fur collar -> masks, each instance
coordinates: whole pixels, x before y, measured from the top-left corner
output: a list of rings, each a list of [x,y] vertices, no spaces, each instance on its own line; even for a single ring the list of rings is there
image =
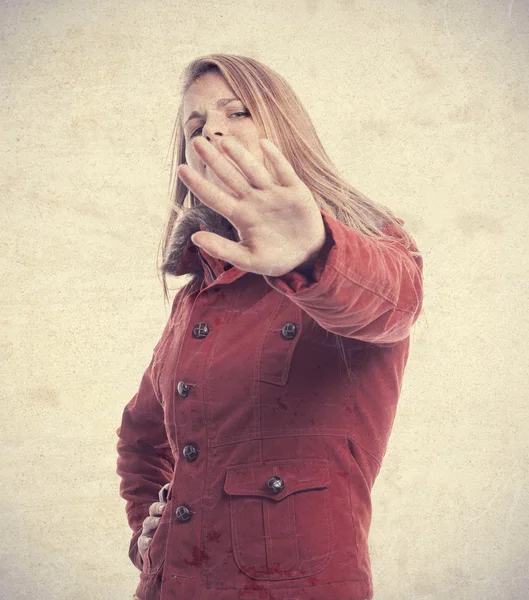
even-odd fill
[[[176,276],[191,274],[196,276],[203,275],[203,265],[199,253],[199,249],[191,240],[191,235],[199,231],[209,231],[232,241],[239,241],[237,231],[227,219],[204,204],[200,204],[194,207],[188,208],[182,207],[180,213],[175,221],[167,251],[162,264],[162,272]]]

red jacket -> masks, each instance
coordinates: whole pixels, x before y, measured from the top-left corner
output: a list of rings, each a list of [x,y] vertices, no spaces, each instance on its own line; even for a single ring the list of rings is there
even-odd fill
[[[359,600],[372,598],[373,591],[368,544],[371,515],[370,493],[384,457],[394,419],[409,349],[410,331],[422,308],[422,258],[411,256],[397,239],[391,243],[363,236],[322,211],[327,238],[309,279],[295,270],[280,277],[266,277],[231,267],[199,250],[206,277],[201,287],[186,298],[187,285],[176,293],[169,318],[135,395],[125,408],[118,434],[117,472],[122,479],[120,489],[133,535],[128,556],[141,572],[136,595],[142,600]],[[151,504],[158,501],[159,488],[170,482],[167,505],[143,562],[136,544]],[[336,344],[337,337],[341,338],[345,353]]]

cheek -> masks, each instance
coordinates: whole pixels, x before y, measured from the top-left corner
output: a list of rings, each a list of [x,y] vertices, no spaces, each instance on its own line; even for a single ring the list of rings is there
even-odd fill
[[[248,151],[253,155],[259,157],[262,155],[262,152],[259,141],[259,138],[255,136],[250,134],[243,137],[239,140],[247,151]]]
[[[196,170],[200,170],[201,168],[202,162],[200,158],[196,152],[190,149],[187,149],[185,154],[186,158],[186,163]]]

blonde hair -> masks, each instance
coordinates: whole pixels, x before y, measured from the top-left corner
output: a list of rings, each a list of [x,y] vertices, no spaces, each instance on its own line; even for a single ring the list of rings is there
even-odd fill
[[[212,71],[221,75],[241,100],[251,115],[261,137],[269,138],[280,150],[292,166],[298,176],[311,191],[317,204],[323,212],[329,214],[347,226],[367,236],[383,238],[390,243],[396,241],[382,229],[392,224],[398,231],[399,240],[413,256],[420,256],[413,239],[400,225],[404,222],[395,216],[390,209],[371,200],[357,190],[343,178],[331,161],[322,145],[309,115],[293,90],[283,77],[270,68],[252,58],[228,54],[210,54],[196,59],[189,63],[182,74],[180,104],[172,137],[173,159],[171,167],[170,193],[171,203],[162,241],[162,250],[164,257],[169,244],[174,224],[188,196],[192,207],[198,205],[198,200],[177,176],[175,185],[176,168],[185,161],[186,144],[183,127],[183,100],[185,93],[198,77]],[[162,273],[165,298],[168,302],[166,274]],[[265,166],[270,167],[265,156]]]

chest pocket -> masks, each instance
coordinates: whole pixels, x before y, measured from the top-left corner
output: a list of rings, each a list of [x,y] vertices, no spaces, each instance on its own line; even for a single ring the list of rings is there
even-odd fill
[[[240,570],[252,578],[258,580],[284,580],[312,576],[328,566],[334,551],[334,527],[329,486],[330,474],[327,460],[307,459],[289,459],[287,460],[259,462],[227,467],[224,489],[230,498],[230,515],[234,558]]]
[[[280,295],[280,299],[270,319],[267,332],[263,340],[260,351],[258,380],[278,385],[286,385],[288,378],[292,356],[300,339],[303,327],[303,311],[284,295]]]

